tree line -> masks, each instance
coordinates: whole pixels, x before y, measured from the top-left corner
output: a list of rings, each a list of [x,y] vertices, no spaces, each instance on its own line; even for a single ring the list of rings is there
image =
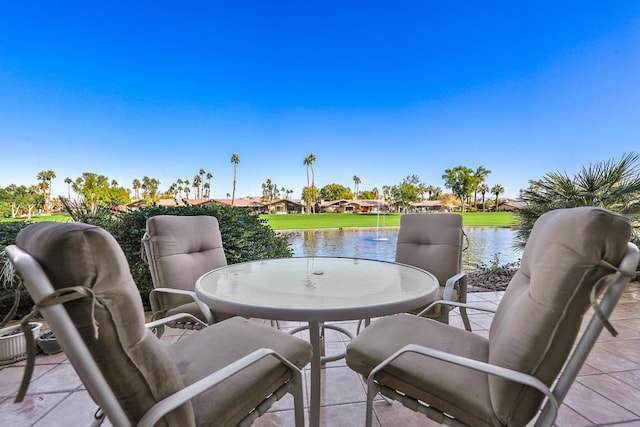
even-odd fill
[[[160,191],[160,183],[158,179],[146,176],[133,179],[130,189],[123,187],[115,180],[111,180],[105,175],[87,172],[74,179],[68,177],[64,179],[67,189],[66,199],[71,200],[71,190],[88,209],[95,210],[97,206],[115,206],[127,204],[134,200],[142,200],[145,204],[152,205],[165,198],[172,198],[178,200],[190,198],[191,188],[195,199],[210,199],[212,173],[201,168],[192,178],[178,178],[164,191]],[[360,190],[362,181],[357,175],[353,176],[354,190],[341,184],[333,183],[318,189],[315,184],[315,175],[313,166],[317,159],[313,152],[302,160],[306,170],[307,185],[302,190],[301,199],[306,205],[306,213],[314,213],[318,200],[357,199],[378,199],[382,197],[391,203],[399,203],[407,207],[414,202],[425,200],[447,200],[451,198],[439,187],[425,184],[415,175],[408,176],[398,184],[382,187],[382,191],[375,187],[370,190]],[[30,186],[12,184],[4,188],[0,188],[0,212],[4,217],[30,216],[38,212],[48,212],[61,208],[64,197],[52,198],[52,182],[56,175],[54,170],[46,170],[38,173],[36,177],[38,183]],[[499,195],[504,193],[504,187],[497,185],[490,188],[484,182],[490,171],[482,166],[474,170],[465,166],[458,166],[451,169],[446,169],[442,176],[446,188],[450,189],[464,211],[470,206],[477,210],[477,194],[482,196],[481,210],[486,209],[485,194],[494,194],[497,205]],[[262,197],[265,201],[280,198],[290,199],[295,191],[277,185],[268,178],[262,185]],[[235,152],[230,159],[234,166],[232,194],[227,193],[227,197],[231,197],[231,205],[235,203],[237,176],[237,167],[240,162],[240,156]],[[469,203],[473,194],[473,204]]]

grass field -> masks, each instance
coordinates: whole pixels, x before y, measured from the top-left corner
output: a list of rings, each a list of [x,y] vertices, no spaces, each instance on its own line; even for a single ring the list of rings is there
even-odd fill
[[[70,216],[65,214],[50,214],[52,215],[32,216],[30,220],[32,222],[52,221],[61,222],[67,222],[71,221]],[[24,221],[28,220],[27,217],[19,217],[17,218],[0,218],[0,222],[13,222]]]
[[[401,214],[387,214],[379,217],[374,214],[324,214],[302,215],[272,215],[264,214],[259,217],[266,219],[269,225],[275,230],[288,230],[334,228],[365,227],[388,226],[399,226]],[[467,212],[462,214],[464,226],[478,226],[509,227],[517,225],[517,217],[513,213],[505,212],[491,213],[493,212]]]
[[[259,217],[266,219],[269,225],[275,230],[288,230],[334,228],[373,227],[379,226],[386,227],[399,226],[401,214],[389,214],[378,216],[374,214],[333,214],[293,215],[273,215],[264,214]],[[467,212],[462,214],[464,226],[476,226],[509,227],[517,225],[517,217],[513,213],[505,212]],[[47,221],[67,222],[71,220],[69,216],[64,214],[45,215],[31,217],[32,222]],[[24,221],[26,218],[11,219],[3,218],[0,222]]]

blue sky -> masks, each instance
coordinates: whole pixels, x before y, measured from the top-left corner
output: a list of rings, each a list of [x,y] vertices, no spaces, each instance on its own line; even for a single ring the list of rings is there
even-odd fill
[[[353,175],[361,177],[361,190],[396,184],[413,173],[427,184],[443,187],[443,170],[460,165],[489,168],[488,185],[502,184],[511,198],[530,181],[552,171],[578,172],[582,166],[640,151],[640,1],[603,2],[323,1],[150,2],[0,2],[0,186],[35,183],[40,170],[55,170],[54,194],[66,194],[65,176],[74,179],[84,172],[101,173],[129,188],[133,178],[156,177],[164,190],[178,178],[191,180],[201,167],[213,174],[212,197],[223,197],[232,190],[233,172],[232,153],[239,154],[237,197],[261,194],[261,184],[268,179],[299,197],[306,182],[305,156],[315,153],[315,180],[318,187],[335,182],[353,188]]]

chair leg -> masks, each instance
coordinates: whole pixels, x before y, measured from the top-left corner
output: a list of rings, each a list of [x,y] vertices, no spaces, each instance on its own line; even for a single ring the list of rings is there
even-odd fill
[[[371,321],[370,317],[365,319],[360,319],[358,323],[356,334],[357,335],[359,334],[362,326],[363,321],[364,322],[364,326],[365,328],[369,326]]]
[[[463,322],[464,326],[467,331],[471,332],[472,330],[466,308],[464,307],[460,307],[459,309]]]
[[[366,418],[365,427],[372,427],[373,413],[373,405],[375,396],[380,392],[379,387],[372,382],[368,381],[367,390]]]
[[[157,336],[158,340],[159,339],[161,338],[163,334],[165,329],[164,325],[159,325],[154,328],[155,335]]]
[[[293,389],[294,407],[295,427],[305,427],[304,418],[304,406],[303,389],[303,385],[302,374],[298,371],[293,373]]]

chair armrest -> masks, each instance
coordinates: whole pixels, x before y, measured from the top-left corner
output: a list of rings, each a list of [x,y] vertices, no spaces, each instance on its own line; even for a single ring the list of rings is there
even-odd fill
[[[455,283],[461,280],[466,278],[467,274],[464,272],[460,272],[449,278],[446,282],[444,286],[444,290],[442,299],[445,300],[451,301]],[[464,287],[466,292],[466,282],[464,282]]]
[[[192,322],[201,324],[203,327],[207,327],[207,324],[196,317],[190,314],[186,313],[180,313],[165,317],[160,319],[146,323],[145,326],[146,328],[151,329],[164,325],[172,321],[188,318]]]
[[[493,313],[495,313],[497,309],[492,309],[484,307],[476,306],[472,304],[450,301],[442,299],[440,300],[435,300],[419,313],[418,312],[417,316],[421,316],[429,310],[435,306],[440,304],[457,307]]]
[[[273,350],[265,348],[261,348],[243,357],[221,369],[201,379],[169,396],[153,405],[140,420],[137,425],[141,427],[147,426],[152,427],[165,415],[196,396],[220,383],[228,378],[268,356],[272,356],[278,359],[292,372],[292,376],[299,381],[301,380],[301,373],[299,369],[288,360]]]
[[[557,416],[558,404],[556,397],[547,385],[534,376],[510,369],[464,357],[427,347],[422,346],[415,344],[408,344],[379,364],[371,371],[367,379],[367,387],[374,387],[375,375],[399,357],[406,353],[415,353],[426,357],[433,358],[493,375],[534,388],[544,394],[548,399],[551,404],[549,409],[551,412],[550,417],[551,425]]]
[[[208,324],[213,323],[214,319],[208,306],[203,302],[197,298],[195,291],[191,291],[179,289],[169,288],[154,288],[149,294],[149,299],[152,311],[154,313],[160,310],[159,294],[163,293],[190,296],[197,305],[202,313]]]

